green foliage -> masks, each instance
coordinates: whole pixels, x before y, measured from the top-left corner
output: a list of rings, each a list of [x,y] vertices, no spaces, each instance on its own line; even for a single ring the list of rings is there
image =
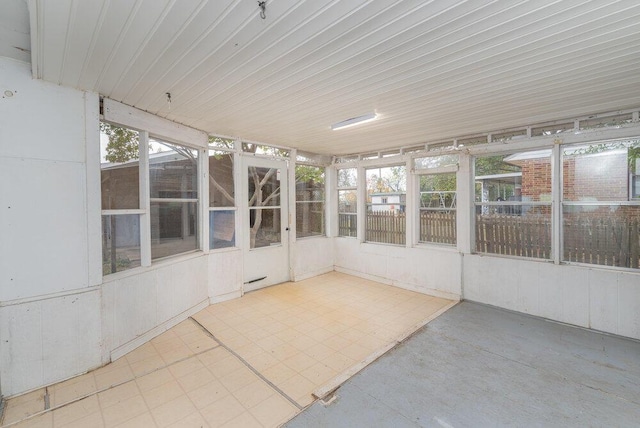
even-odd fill
[[[406,192],[406,181],[405,166],[394,166],[390,167],[378,168],[367,170],[367,193],[379,193],[402,192]]]
[[[107,135],[109,139],[106,149],[106,154],[105,158],[108,162],[115,163],[121,163],[140,158],[139,157],[139,145],[138,132],[125,128],[115,126],[107,123],[101,122],[100,127],[101,132]]]
[[[475,175],[480,176],[500,174],[514,172],[519,172],[522,170],[519,166],[510,164],[503,161],[506,156],[500,155],[495,156],[477,157],[475,161]]]
[[[312,184],[317,187],[318,186],[324,186],[324,168],[314,166],[302,165],[297,165],[295,172],[295,179],[296,183],[301,183],[303,182]]]

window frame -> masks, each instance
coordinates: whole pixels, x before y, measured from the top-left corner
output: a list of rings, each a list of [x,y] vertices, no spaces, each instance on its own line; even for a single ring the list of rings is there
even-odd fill
[[[239,165],[240,160],[238,152],[241,144],[239,140],[227,137],[222,137],[214,135],[209,135],[209,145],[206,151],[207,155],[207,184],[211,173],[209,167],[209,151],[216,151],[224,152],[233,157],[233,167],[232,172],[234,192],[234,202],[233,206],[225,206],[217,207],[211,206],[211,201],[209,200],[210,190],[208,184],[207,187],[207,204],[206,209],[207,213],[206,220],[207,226],[209,226],[211,219],[212,212],[221,212],[230,211],[234,213],[234,245],[226,247],[214,248],[211,241],[210,230],[207,231],[206,242],[206,247],[209,252],[222,252],[240,248],[238,229],[240,222],[238,206],[239,184],[238,170],[237,165]],[[212,138],[221,138],[232,142],[232,146],[227,148],[216,146],[210,143]]]
[[[336,197],[336,221],[337,229],[336,236],[343,238],[358,239],[359,234],[358,230],[359,214],[360,209],[358,188],[360,172],[360,169],[354,165],[347,165],[345,166],[336,166],[335,171],[336,189],[335,193]],[[356,196],[356,211],[353,213],[342,213],[340,210],[340,191],[347,191],[354,192]],[[343,214],[355,217],[356,221],[356,229],[354,235],[344,235],[340,234],[340,215]],[[339,171],[344,169],[353,169],[355,172],[355,186],[340,186],[339,178]]]
[[[101,219],[106,216],[117,215],[139,215],[140,266],[125,270],[106,274],[101,269],[102,281],[110,281],[125,277],[165,261],[208,252],[208,243],[205,247],[205,232],[208,239],[208,222],[205,227],[203,219],[203,208],[209,197],[203,194],[204,189],[208,189],[203,180],[204,173],[208,175],[208,150],[195,143],[191,143],[167,136],[162,135],[162,132],[155,132],[101,117],[99,121],[115,126],[130,129],[138,132],[139,174],[138,180],[139,190],[139,208],[131,209],[101,210]],[[198,154],[197,165],[197,198],[189,198],[189,203],[196,203],[196,249],[153,259],[151,253],[151,203],[155,201],[166,202],[171,202],[175,198],[150,198],[150,177],[149,144],[151,138],[157,138],[164,142],[181,146],[191,150],[195,150]],[[180,202],[186,201],[181,198]]]
[[[294,185],[293,184],[295,196],[293,202],[295,225],[295,240],[301,240],[325,237],[328,236],[327,199],[327,176],[329,171],[327,167],[312,162],[300,161],[296,158],[296,162],[292,164],[293,169]],[[295,178],[297,174],[297,168],[300,166],[304,166],[316,168],[322,170],[323,179],[322,196],[322,201],[298,201],[297,182]],[[297,226],[298,216],[298,204],[309,204],[318,203],[322,202],[322,229],[321,233],[304,236],[298,236],[299,231]]]
[[[411,207],[410,189],[412,184],[411,176],[410,172],[411,168],[410,164],[407,160],[401,159],[388,158],[390,162],[380,162],[380,159],[373,159],[378,162],[371,163],[367,162],[363,164],[358,169],[359,173],[358,184],[362,183],[362,189],[359,201],[362,206],[358,213],[358,218],[362,220],[362,226],[358,225],[358,230],[362,232],[360,242],[369,244],[384,245],[389,245],[399,247],[405,247],[410,246],[413,234],[412,229],[414,221],[412,217]],[[400,167],[404,168],[404,174],[405,188],[404,193],[405,197],[403,215],[404,213],[404,227],[405,231],[402,243],[389,243],[369,240],[367,236],[367,215],[369,211],[369,203],[367,200],[368,193],[367,170],[393,168]],[[401,200],[398,204],[402,205]],[[360,179],[360,171],[362,172]]]
[[[459,191],[458,189],[459,185],[458,173],[458,165],[434,168],[432,169],[414,169],[415,193],[414,198],[411,199],[415,201],[414,210],[416,214],[416,221],[414,239],[416,246],[436,246],[450,248],[457,248],[458,242],[457,220],[458,216],[458,204],[457,199]],[[422,211],[442,211],[442,209],[424,208],[421,206],[422,194],[420,183],[422,176],[437,176],[450,175],[454,175],[456,182],[456,189],[454,192],[454,198],[455,204],[451,209],[455,211],[454,221],[453,222],[454,228],[455,242],[451,243],[428,241],[421,241],[421,215]]]

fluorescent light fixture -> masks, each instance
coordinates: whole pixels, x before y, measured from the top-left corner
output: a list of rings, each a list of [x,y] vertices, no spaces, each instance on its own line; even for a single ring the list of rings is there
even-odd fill
[[[375,120],[377,117],[376,113],[371,113],[365,115],[348,119],[331,125],[331,129],[334,130],[342,129],[353,126],[361,124]]]

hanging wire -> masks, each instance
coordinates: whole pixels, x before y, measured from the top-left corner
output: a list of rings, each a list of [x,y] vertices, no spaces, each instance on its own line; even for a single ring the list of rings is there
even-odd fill
[[[258,1],[258,5],[261,10],[260,12],[260,16],[263,20],[266,19],[266,1]]]

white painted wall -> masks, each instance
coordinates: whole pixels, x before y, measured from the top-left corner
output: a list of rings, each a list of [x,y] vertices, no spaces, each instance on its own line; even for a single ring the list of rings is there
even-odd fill
[[[329,272],[334,271],[333,244],[333,239],[322,236],[323,237],[312,237],[297,239],[291,246],[291,268],[293,281],[298,281]]]
[[[391,245],[360,243],[357,239],[337,237],[334,245],[335,269],[339,271],[427,294],[454,299],[458,299],[461,294],[461,254],[455,249],[449,249],[423,246],[411,248]]]
[[[86,174],[86,125],[92,121],[97,130],[97,96],[31,79],[30,64],[0,57],[0,94],[9,89],[14,96],[0,98],[0,344],[0,387],[3,395],[11,395],[69,377],[101,364],[100,289],[90,286],[88,237],[89,231]]]
[[[640,273],[627,272],[572,265],[556,265],[550,262],[533,261],[489,256],[464,255],[464,298],[475,301],[592,329],[634,338],[640,340]]]
[[[238,248],[211,251],[208,256],[208,293],[211,303],[219,302],[242,296],[243,274],[242,251]]]

